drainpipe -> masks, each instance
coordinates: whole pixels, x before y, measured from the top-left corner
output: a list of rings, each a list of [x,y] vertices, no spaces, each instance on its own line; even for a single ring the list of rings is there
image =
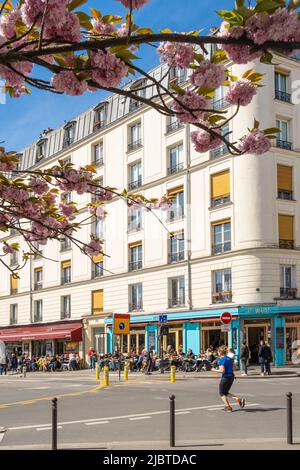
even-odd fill
[[[192,291],[192,282],[191,259],[191,174],[190,170],[191,166],[191,154],[190,131],[190,126],[188,123],[186,126],[186,160],[187,164],[186,181],[186,205],[187,209],[186,214],[186,237],[187,253],[188,275],[188,304],[189,310],[193,310]]]
[[[29,293],[30,311],[30,321],[32,324],[33,320],[33,283],[32,274],[33,267],[32,260],[32,256],[29,257],[30,275],[29,279],[30,283]],[[32,356],[32,340],[31,342],[31,345],[30,352]]]

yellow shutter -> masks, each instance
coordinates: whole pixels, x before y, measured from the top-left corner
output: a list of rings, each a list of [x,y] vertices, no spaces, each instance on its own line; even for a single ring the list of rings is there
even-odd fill
[[[62,269],[65,269],[71,267],[71,261],[69,260],[65,261],[64,261],[60,264],[62,264]]]
[[[294,222],[294,218],[293,216],[285,215],[279,215],[279,239],[281,240],[285,240],[290,241],[294,240],[294,226],[293,228]]]
[[[138,246],[142,246],[142,242],[141,241],[137,241],[139,242],[136,242],[129,244],[129,247],[130,249]]]
[[[93,262],[97,264],[98,263],[104,262],[103,261],[103,255],[102,253],[98,255],[93,257],[92,260],[93,258]]]
[[[213,199],[222,196],[230,194],[230,174],[228,170],[227,170],[211,176],[211,189],[212,197]]]
[[[171,188],[173,189],[168,190],[168,195],[171,196],[175,195],[176,194],[184,191],[184,190],[183,186],[178,186],[180,187]]]
[[[214,222],[212,222],[212,226],[216,226],[221,225],[228,223],[232,222],[231,221],[231,219],[229,218],[227,219],[225,219]]]
[[[18,289],[18,278],[14,278],[12,274],[10,277],[11,285],[11,290],[13,291],[17,291]]]
[[[103,308],[104,303],[103,294],[103,290],[98,290],[100,291],[93,291],[92,294],[92,313],[95,314],[99,314],[103,313]]]
[[[293,167],[282,165],[277,165],[277,174],[278,188],[279,190],[292,191],[292,177]]]

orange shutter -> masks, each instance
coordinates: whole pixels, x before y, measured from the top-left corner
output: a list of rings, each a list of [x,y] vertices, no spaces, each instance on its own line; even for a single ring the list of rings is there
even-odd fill
[[[230,174],[229,170],[227,170],[211,176],[211,189],[212,199],[231,194],[230,193]]]
[[[103,255],[102,253],[98,255],[93,257],[93,259],[92,257],[94,263],[97,264],[103,262]]]
[[[64,261],[60,264],[62,265],[62,269],[65,269],[71,267],[71,261],[69,260],[65,261]]]
[[[168,190],[168,195],[171,196],[175,195],[176,194],[184,191],[184,187],[182,186],[178,186],[180,187],[171,188],[173,189]]]
[[[294,239],[294,217],[289,215],[279,215],[279,239],[282,240],[293,241]]]
[[[92,314],[95,315],[103,313],[104,307],[104,301],[103,290],[99,290],[97,291],[93,291],[92,294]]]
[[[11,291],[16,291],[14,292],[18,291],[18,278],[13,277],[13,275],[10,276],[11,286]]]
[[[288,191],[292,191],[292,183],[293,167],[288,166],[284,165],[277,165],[277,173],[278,189],[281,190]]]

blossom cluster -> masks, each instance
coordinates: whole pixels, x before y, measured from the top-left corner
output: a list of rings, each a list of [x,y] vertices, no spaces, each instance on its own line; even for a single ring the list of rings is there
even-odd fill
[[[241,150],[244,153],[250,153],[256,155],[260,155],[269,151],[271,147],[270,139],[267,138],[263,132],[258,129],[256,129],[242,139]]]
[[[239,80],[231,83],[227,92],[225,95],[225,99],[229,104],[234,105],[246,106],[251,103],[252,99],[257,93],[257,89],[256,85],[246,78],[243,78]]]
[[[150,0],[115,0],[122,3],[124,7],[128,8],[132,7],[134,9],[139,9],[145,5]]]
[[[205,108],[208,108],[209,103],[209,99],[190,90],[186,92],[182,95],[176,95],[176,101],[174,100],[173,104],[173,108],[176,113],[177,119],[180,122],[187,122],[194,123],[202,120],[204,116]]]
[[[157,51],[160,56],[161,62],[164,62],[171,66],[176,66],[180,68],[187,68],[193,62],[194,54],[193,47],[189,44],[182,43],[162,42],[158,47]]]
[[[212,135],[208,132],[204,130],[201,129],[197,131],[193,131],[191,134],[191,138],[192,142],[194,145],[195,150],[200,153],[204,153],[215,148],[221,144],[221,139],[217,137]]]

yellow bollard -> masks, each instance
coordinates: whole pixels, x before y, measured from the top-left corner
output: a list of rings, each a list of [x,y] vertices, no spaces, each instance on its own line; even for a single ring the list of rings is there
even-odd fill
[[[102,383],[103,386],[109,386],[109,368],[110,367],[106,366],[104,368],[104,377]]]
[[[96,380],[99,381],[100,379],[100,369],[99,364],[96,364]]]
[[[170,382],[173,383],[175,382],[175,371],[176,367],[175,366],[171,366],[170,369]]]
[[[124,381],[128,381],[128,367],[130,366],[126,365],[124,367]]]

